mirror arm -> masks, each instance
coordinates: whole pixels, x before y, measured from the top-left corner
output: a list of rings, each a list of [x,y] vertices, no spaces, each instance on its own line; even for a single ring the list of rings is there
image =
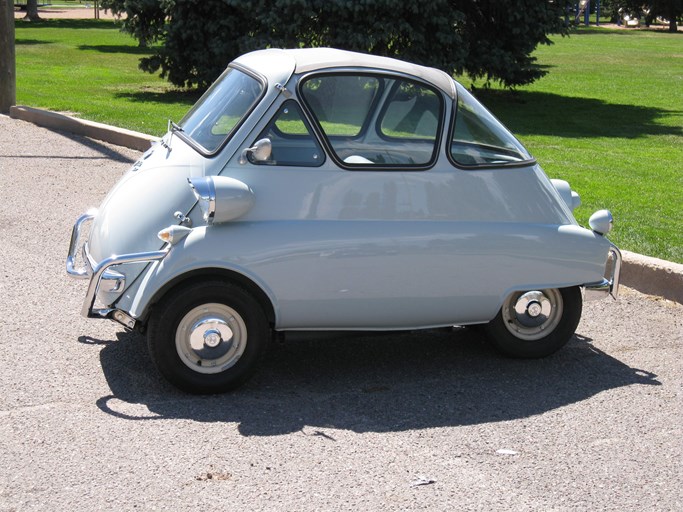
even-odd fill
[[[253,153],[256,149],[256,147],[252,147],[248,148],[245,148],[242,152],[238,161],[240,165],[244,165],[246,164],[248,160],[248,156]]]
[[[246,148],[243,150],[238,161],[240,165],[246,164],[250,155],[256,154],[256,161],[265,161],[270,158],[271,150],[271,142],[269,138],[265,138],[257,141],[252,147]],[[260,155],[256,152],[263,152],[264,149],[267,153],[267,155]]]

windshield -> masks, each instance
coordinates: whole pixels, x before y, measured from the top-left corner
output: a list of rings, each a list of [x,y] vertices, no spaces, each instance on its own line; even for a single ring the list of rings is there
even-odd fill
[[[460,84],[456,84],[458,100],[456,118],[453,130],[451,146],[451,155],[455,162],[464,166],[488,166],[524,162],[533,159],[517,139],[480,103]]]
[[[257,101],[262,93],[263,85],[253,77],[243,72],[233,68],[228,68],[191,109],[179,124],[183,134],[188,137],[208,153],[215,153],[228,138],[232,132]]]

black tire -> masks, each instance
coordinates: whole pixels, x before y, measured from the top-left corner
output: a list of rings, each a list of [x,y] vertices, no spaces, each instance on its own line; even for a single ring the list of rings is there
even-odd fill
[[[572,337],[578,325],[582,312],[582,295],[579,287],[539,290],[513,293],[506,299],[497,315],[485,328],[487,335],[494,346],[503,353],[512,357],[527,358],[540,358],[554,353],[565,345]]]
[[[237,388],[250,378],[258,368],[266,352],[270,336],[268,321],[261,307],[254,297],[241,287],[222,281],[206,281],[192,284],[172,291],[154,307],[149,323],[147,339],[150,356],[160,373],[170,382],[183,391],[200,394],[220,393]]]

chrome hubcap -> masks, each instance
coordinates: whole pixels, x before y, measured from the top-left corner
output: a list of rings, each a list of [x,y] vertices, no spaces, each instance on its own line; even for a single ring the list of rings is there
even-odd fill
[[[223,340],[220,330],[212,328],[207,330],[203,333],[203,337],[204,345],[209,348],[216,348]],[[220,322],[221,321],[213,320],[212,321]]]
[[[183,363],[194,371],[206,374],[218,373],[231,367],[238,361],[245,349],[247,340],[247,330],[243,319],[235,310],[223,304],[211,303],[199,306],[191,310],[181,319],[176,332],[176,350]]]
[[[515,292],[506,300],[502,309],[504,324],[511,333],[518,338],[529,341],[534,341],[545,337],[557,327],[562,316],[563,306],[561,293],[556,289]]]
[[[542,306],[539,302],[535,301],[531,301],[527,306],[526,311],[527,315],[533,318],[535,318],[539,316],[542,312]]]

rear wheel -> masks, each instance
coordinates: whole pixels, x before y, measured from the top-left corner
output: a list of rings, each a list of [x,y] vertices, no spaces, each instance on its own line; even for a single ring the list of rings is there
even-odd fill
[[[582,299],[579,286],[570,288],[536,290],[515,292],[506,298],[498,314],[486,327],[487,334],[496,348],[502,352],[513,357],[534,358],[547,356],[557,351],[571,339],[579,323],[582,311]]]
[[[241,287],[222,281],[199,282],[173,291],[156,306],[150,319],[148,334],[148,345],[151,358],[159,370],[172,384],[185,391],[193,393],[221,393],[240,386],[256,371],[266,351],[269,338],[269,328],[265,314],[255,298]]]

